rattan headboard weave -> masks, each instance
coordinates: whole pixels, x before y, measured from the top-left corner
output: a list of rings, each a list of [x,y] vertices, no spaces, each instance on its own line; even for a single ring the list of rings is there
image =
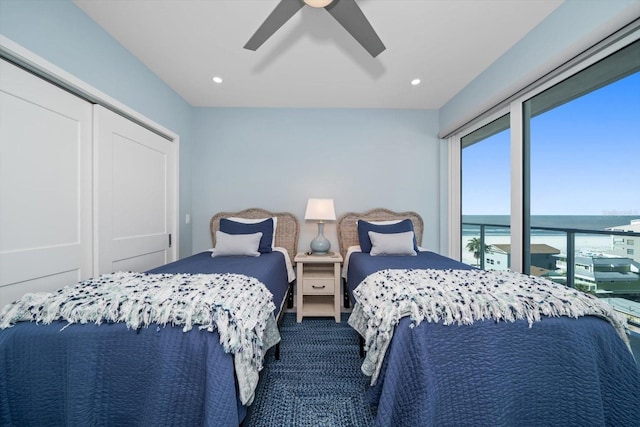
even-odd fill
[[[421,246],[424,226],[421,216],[415,212],[395,212],[382,208],[378,208],[362,213],[357,213],[351,212],[343,214],[339,219],[337,225],[337,230],[340,249],[340,254],[345,258],[348,247],[359,245],[357,229],[357,220],[361,219],[367,221],[382,221],[410,219],[413,223],[417,244]]]
[[[276,213],[257,208],[252,208],[236,212],[222,212],[218,213],[211,218],[210,223],[211,238],[214,248],[216,243],[215,235],[219,228],[219,223],[221,218],[236,217],[250,219],[258,219],[263,218],[276,217],[277,221],[275,241],[275,246],[282,247],[286,249],[292,262],[297,252],[297,245],[299,233],[299,223],[297,219],[293,214],[280,212]]]

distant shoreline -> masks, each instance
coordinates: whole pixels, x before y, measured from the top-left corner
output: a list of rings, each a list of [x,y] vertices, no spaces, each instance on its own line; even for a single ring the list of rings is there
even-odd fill
[[[633,219],[640,219],[640,213],[632,215],[531,215],[531,226],[536,227],[545,227],[566,228],[596,230],[603,230],[607,228],[630,224]],[[462,223],[476,223],[502,225],[510,225],[510,215],[462,215]]]
[[[617,216],[569,215],[565,216],[561,215],[535,215],[531,217],[531,227],[544,227],[565,229],[596,230],[602,231],[612,227],[617,227],[630,224],[632,220],[640,219],[640,215],[622,216]],[[486,224],[485,230],[487,234],[500,235],[509,235],[510,215],[463,215],[462,220],[462,235],[469,235],[478,234],[479,226],[475,225],[465,225],[465,223]],[[551,230],[537,230],[533,228],[531,235],[553,235],[559,233]],[[492,227],[489,225],[495,225],[501,227]]]

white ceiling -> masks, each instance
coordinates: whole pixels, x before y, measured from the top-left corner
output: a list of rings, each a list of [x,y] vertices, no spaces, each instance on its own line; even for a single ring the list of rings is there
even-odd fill
[[[280,0],[73,0],[79,7],[188,102],[194,106],[231,107],[401,108],[437,109],[442,106],[560,5],[563,0],[358,0],[358,4],[388,49],[374,59],[323,9],[304,7],[255,52],[242,48]],[[213,84],[212,76],[221,76],[223,83]],[[423,82],[416,87],[409,84],[415,77]]]

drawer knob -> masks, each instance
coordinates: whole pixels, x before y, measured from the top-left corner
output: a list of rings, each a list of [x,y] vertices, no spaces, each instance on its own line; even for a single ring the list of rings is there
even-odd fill
[[[312,288],[317,289],[323,289],[327,286],[323,285],[312,285]]]

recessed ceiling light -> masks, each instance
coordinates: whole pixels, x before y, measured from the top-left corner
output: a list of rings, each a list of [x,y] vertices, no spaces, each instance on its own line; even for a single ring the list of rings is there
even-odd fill
[[[411,81],[411,84],[415,86],[420,84],[421,82],[421,80],[416,78]]]
[[[213,81],[216,83],[222,83],[222,78],[215,76],[214,78],[213,76]]]

